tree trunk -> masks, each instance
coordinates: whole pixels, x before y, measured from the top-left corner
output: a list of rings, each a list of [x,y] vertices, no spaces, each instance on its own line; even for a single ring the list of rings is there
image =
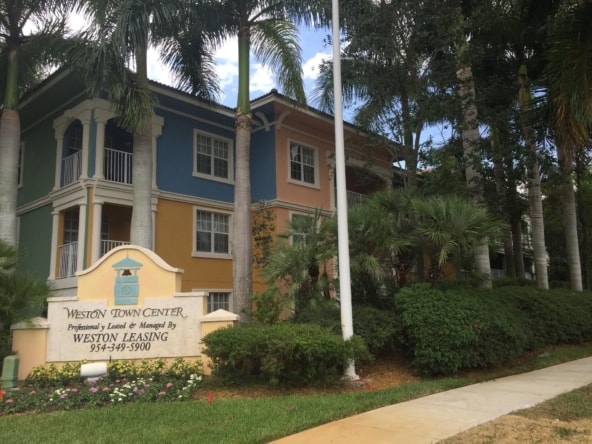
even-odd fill
[[[152,146],[152,133],[150,124],[150,129],[134,135],[133,162],[132,172],[133,192],[133,205],[130,232],[130,239],[132,244],[141,246],[149,249],[153,249],[153,238],[152,215],[151,206],[153,165]]]
[[[583,291],[578,237],[575,195],[572,176],[572,164],[565,156],[561,147],[558,148],[558,157],[562,179],[563,215],[565,233],[566,249],[570,280],[570,288],[575,291]]]
[[[525,277],[524,259],[522,243],[522,221],[520,217],[513,216],[511,222],[512,239],[514,260],[515,268],[515,274],[518,279],[524,279]]]
[[[4,108],[1,112],[0,124],[0,238],[12,246],[16,246],[16,211],[18,187],[18,165],[20,145],[20,117],[18,111],[18,49],[9,49],[8,54],[8,65],[5,95],[3,102]]]
[[[532,127],[526,121],[525,112],[530,108],[530,95],[526,87],[527,75],[525,66],[521,66],[519,71],[518,78],[520,83],[519,98],[519,104],[522,111],[522,127],[527,149],[527,177],[529,207],[529,211],[531,227],[536,280],[538,289],[548,289],[548,277],[547,256],[544,232],[544,221],[542,201],[541,182],[536,146],[534,140]]]
[[[499,139],[499,132],[496,126],[492,124],[491,129],[491,142],[493,154],[493,167],[496,189],[498,211],[502,214],[508,214],[507,210],[506,187],[504,177],[501,147]],[[509,225],[508,228],[504,230],[503,237],[504,259],[505,273],[506,277],[512,278],[516,278],[516,270],[514,261],[512,235]]]
[[[153,250],[153,229],[151,205],[152,193],[153,162],[152,141],[152,120],[143,123],[134,135],[133,161],[132,166],[133,200],[133,205],[130,232],[130,239],[132,244],[141,246]],[[147,65],[147,51],[145,48],[136,50],[136,59],[138,87],[148,90]]]
[[[233,260],[233,286],[234,308],[239,315],[241,323],[249,321],[250,303],[250,296],[252,288],[252,234],[250,209],[251,205],[250,166],[250,158],[251,118],[250,114],[242,114],[238,113],[236,121],[236,169],[234,203],[232,252]]]
[[[459,94],[461,101],[463,116],[462,139],[467,187],[470,197],[474,200],[478,202],[482,200],[482,190],[480,174],[475,165],[479,157],[479,143],[480,137],[477,120],[478,114],[477,107],[475,103],[475,92],[473,76],[471,66],[462,66],[457,70],[456,74],[459,81]],[[475,271],[481,283],[481,288],[490,288],[492,287],[489,251],[487,238],[481,244],[475,247],[474,252]]]

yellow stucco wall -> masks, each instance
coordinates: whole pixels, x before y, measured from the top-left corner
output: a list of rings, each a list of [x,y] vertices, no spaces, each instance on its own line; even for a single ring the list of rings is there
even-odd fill
[[[138,304],[143,306],[145,298],[156,298],[169,297],[176,293],[181,291],[181,280],[182,270],[170,266],[153,253],[147,250],[132,246],[119,247],[103,257],[92,267],[78,274],[78,299],[82,301],[105,300],[105,295],[113,294],[113,287],[117,273],[113,265],[125,259],[129,258],[142,264],[137,273],[141,288]],[[106,275],[113,278],[106,280]]]
[[[14,353],[18,355],[19,359],[19,363],[18,376],[19,380],[24,379],[34,367],[44,364],[46,361],[46,347],[48,331],[48,326],[29,326],[29,328],[23,323],[13,327],[13,337],[12,348]]]
[[[160,199],[158,205],[158,210],[156,224],[156,236],[155,251],[166,261],[179,267],[184,270],[181,287],[181,291],[191,291],[195,289],[232,289],[232,258],[218,258],[196,257],[192,256],[194,239],[194,216],[195,206],[191,204]],[[221,211],[212,207],[211,211]]]

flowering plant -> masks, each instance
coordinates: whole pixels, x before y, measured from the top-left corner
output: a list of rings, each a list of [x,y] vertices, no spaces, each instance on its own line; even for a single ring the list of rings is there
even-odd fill
[[[119,370],[103,378],[93,381],[82,381],[70,366],[66,368],[68,374],[77,376],[67,379],[55,365],[50,365],[45,368],[37,368],[32,371],[30,376],[17,387],[5,390],[4,397],[0,401],[0,415],[30,411],[42,412],[60,410],[68,410],[87,407],[98,407],[121,403],[164,401],[183,401],[191,398],[195,390],[200,386],[202,379],[201,365],[197,362],[190,362],[178,359],[168,369],[162,360],[151,366],[143,361],[137,364],[127,362],[123,364],[112,364]],[[131,377],[124,376],[122,369],[127,369]],[[137,376],[146,372],[147,376]]]

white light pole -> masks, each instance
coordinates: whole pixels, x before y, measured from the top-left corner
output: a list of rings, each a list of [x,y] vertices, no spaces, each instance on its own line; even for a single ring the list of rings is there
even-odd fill
[[[334,103],[334,117],[336,165],[337,208],[338,242],[339,286],[342,331],[343,339],[348,340],[353,336],[353,328],[349,250],[347,208],[347,200],[344,139],[341,70],[339,19],[339,5],[338,0],[332,0],[332,23],[333,57]],[[358,379],[355,369],[355,364],[352,359],[345,371],[345,377],[351,379]]]

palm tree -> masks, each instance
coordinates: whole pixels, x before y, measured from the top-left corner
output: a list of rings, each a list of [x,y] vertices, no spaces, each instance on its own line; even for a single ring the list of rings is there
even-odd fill
[[[406,171],[406,188],[415,189],[417,181],[417,167],[422,131],[434,106],[428,106],[429,93],[428,80],[430,73],[430,58],[422,53],[423,49],[419,47],[417,34],[421,33],[419,23],[422,6],[413,1],[379,2],[368,0],[343,6],[344,32],[348,44],[343,46],[341,59],[342,67],[342,89],[346,103],[359,106],[355,120],[357,124],[378,134],[384,133],[400,144],[395,155],[403,155]],[[315,92],[315,99],[321,110],[333,112],[333,65],[330,60],[322,65]]]
[[[336,251],[336,245],[333,225],[330,219],[321,217],[321,213],[318,209],[313,215],[303,215],[290,221],[287,231],[279,236],[278,242],[272,249],[270,254],[266,259],[263,274],[269,284],[271,291],[276,294],[282,294],[281,300],[293,306],[296,317],[305,309],[318,307],[324,301],[329,299],[330,291],[333,287],[333,283],[328,274],[328,267],[335,257]]]
[[[589,55],[592,44],[592,31],[589,25],[592,15],[592,2],[582,1],[573,7],[557,14],[557,19],[551,31],[546,72],[548,84],[548,96],[552,117],[552,126],[557,138],[558,158],[564,179],[562,188],[564,212],[564,220],[567,256],[570,273],[571,289],[578,291],[582,291],[582,278],[578,238],[575,196],[573,180],[573,166],[576,153],[583,151],[590,139],[590,131],[592,127],[592,62]]]
[[[36,0],[32,1],[0,0],[0,98],[1,102],[0,110],[0,238],[13,246],[16,242],[16,211],[19,151],[20,145],[20,119],[18,109],[19,99],[25,90],[39,81],[42,68],[55,60],[53,56],[58,55],[65,28],[64,11],[71,2],[67,0]],[[25,26],[37,25],[38,30],[25,35]]]
[[[547,255],[544,234],[544,222],[542,201],[541,182],[536,146],[534,138],[534,132],[529,117],[528,113],[531,109],[532,98],[527,87],[527,69],[524,65],[519,68],[518,79],[520,87],[518,97],[518,101],[521,112],[524,138],[527,149],[527,159],[529,214],[532,232],[533,244],[533,249],[537,287],[543,289],[548,289]]]
[[[297,42],[297,23],[311,24],[323,10],[324,2],[312,0],[222,0],[215,2],[204,0],[193,1],[195,17],[201,17],[203,22],[208,24],[208,31],[218,30],[226,37],[238,37],[239,72],[236,117],[236,146],[233,227],[233,290],[234,306],[241,317],[242,323],[248,319],[249,301],[252,285],[252,241],[251,218],[250,163],[251,114],[249,84],[250,56],[251,51],[262,62],[271,66],[284,93],[302,103],[306,102],[302,78],[301,50]],[[182,48],[190,48],[194,40],[189,32]],[[181,76],[192,77],[186,70],[176,70]],[[220,40],[212,40],[212,44],[218,44]]]
[[[479,143],[480,137],[478,125],[478,113],[473,73],[470,58],[468,40],[463,40],[457,47],[457,70],[456,75],[459,83],[458,92],[461,101],[462,117],[462,129],[461,133],[465,165],[465,171],[468,193],[475,202],[482,201],[483,195],[479,165],[480,154],[479,149]],[[481,243],[473,248],[476,270],[484,288],[491,288],[491,269],[487,239],[483,238]]]
[[[133,0],[84,0],[81,8],[93,18],[93,25],[83,36],[82,43],[71,50],[71,62],[78,71],[82,73],[90,94],[94,96],[103,91],[107,92],[111,101],[115,103],[119,115],[118,120],[120,125],[134,136],[133,177],[133,204],[130,239],[131,243],[152,249],[153,233],[151,205],[153,164],[152,143],[152,121],[156,100],[149,89],[147,70],[147,56],[149,45],[163,45],[172,47],[178,29],[184,28],[187,18],[185,14],[186,2],[174,0],[165,1]],[[207,60],[208,54],[199,47],[194,54],[193,69],[199,72],[199,84],[196,88],[202,97],[212,99],[217,87],[211,70],[199,70],[202,60]],[[170,55],[163,57],[168,64],[176,64],[178,59]]]
[[[430,257],[430,267],[428,271],[428,282],[433,283],[440,277],[444,264],[452,258],[456,258],[460,263],[484,244],[488,247],[487,240],[500,234],[502,225],[490,215],[485,207],[470,200],[454,196],[433,196],[435,197],[413,199],[412,206],[419,222],[416,232],[424,241],[425,248]],[[479,268],[475,269],[479,274]]]

